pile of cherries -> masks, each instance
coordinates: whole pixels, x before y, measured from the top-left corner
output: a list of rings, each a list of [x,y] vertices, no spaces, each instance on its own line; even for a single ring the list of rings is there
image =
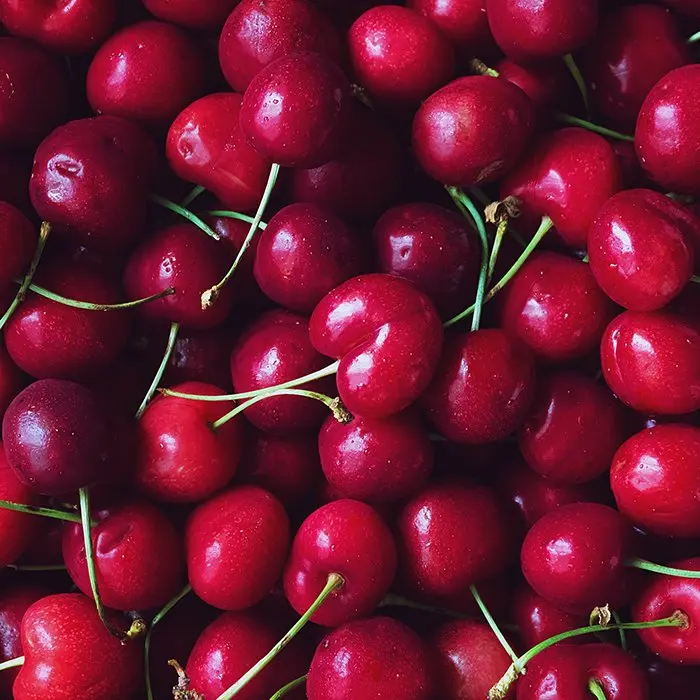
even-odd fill
[[[0,669],[0,699],[31,700],[265,700],[285,697],[330,700],[683,700],[697,696],[700,677],[700,132],[700,0],[409,0],[401,5],[354,0],[0,0]]]

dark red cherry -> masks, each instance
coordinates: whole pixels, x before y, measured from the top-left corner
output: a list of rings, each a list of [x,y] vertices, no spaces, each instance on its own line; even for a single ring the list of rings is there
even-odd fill
[[[25,383],[24,376],[17,366],[13,362],[6,349],[4,343],[0,342],[0,415],[3,415],[12,400],[23,387]]]
[[[300,615],[306,611],[324,587],[330,574],[335,573],[343,576],[344,584],[327,598],[311,618],[313,622],[326,626],[336,626],[355,618],[371,614],[393,583],[397,561],[396,546],[391,532],[379,514],[370,506],[356,500],[340,499],[323,506],[311,513],[302,524],[295,535],[283,577],[284,589],[288,601]]]
[[[54,130],[40,145],[35,156],[30,188],[32,204],[41,218],[54,224],[54,233],[74,243],[107,251],[121,251],[132,245],[139,235],[145,219],[148,191],[158,160],[152,141],[140,127],[122,118],[109,115],[69,122]]]
[[[290,542],[289,519],[282,504],[270,493],[257,486],[239,486],[216,495],[196,508],[188,519],[186,530],[187,564],[189,581],[196,595],[212,606],[226,610],[242,610],[253,606],[267,596],[279,578],[285,563]]]
[[[601,359],[604,378],[611,390],[625,403],[638,412],[652,414],[671,415],[689,413],[700,409],[700,328],[691,322],[666,311],[648,312],[627,311],[615,318],[607,328],[601,342]]]
[[[4,201],[0,201],[0,248],[3,252],[0,258],[0,290],[5,290],[10,286],[15,278],[21,277],[27,272],[36,247],[37,237],[32,224],[22,212],[14,206]]]
[[[206,4],[198,0],[142,0],[143,5],[154,16],[164,21],[194,29],[211,30],[219,30],[239,0],[207,0]]]
[[[683,14],[686,14],[693,17],[700,17],[700,5],[697,0],[664,0],[664,4],[674,9]]]
[[[151,402],[138,422],[137,433],[137,446],[136,483],[145,494],[159,501],[182,503],[198,502],[208,497],[225,486],[233,478],[240,459],[242,436],[240,424],[235,418],[213,431],[211,424],[232,408],[232,402],[206,402],[161,395]],[[222,395],[222,391],[215,387],[197,382],[188,382],[172,388],[181,392],[210,395]]]
[[[645,189],[621,191],[605,203],[598,213],[589,231],[588,250],[591,270],[597,282],[609,297],[626,308],[636,311],[653,311],[664,307],[684,289],[694,271],[694,243],[700,240],[700,222],[683,206],[657,192]]]
[[[306,684],[307,697],[311,700],[372,700],[376,698],[400,698],[404,700],[428,700],[433,697],[432,671],[426,646],[417,634],[399,621],[386,617],[374,617],[369,619],[350,622],[329,633],[318,646],[311,663]],[[391,673],[379,670],[391,669]]]
[[[692,697],[693,690],[700,681],[700,669],[696,666],[685,665],[681,666],[667,662],[647,650],[638,660],[644,669],[651,687],[651,700],[686,700],[689,696]]]
[[[505,57],[494,66],[500,77],[518,86],[531,100],[534,106],[543,114],[554,108],[566,109],[573,99],[572,81],[571,76],[563,62],[557,59],[546,60],[533,63],[518,63],[511,59]]]
[[[253,147],[271,161],[287,167],[316,167],[334,158],[339,154],[349,124],[351,99],[350,86],[341,69],[329,59],[317,53],[304,52],[281,57],[268,65],[257,74],[246,90],[240,112],[241,129]]]
[[[534,106],[525,93],[512,83],[487,76],[471,76],[453,81],[427,98],[414,117],[412,137],[413,149],[421,167],[433,178],[444,184],[465,187],[492,182],[500,178],[514,166],[529,143],[534,127]]]
[[[219,39],[219,61],[225,78],[234,90],[243,93],[256,75],[276,59],[304,51],[316,52],[340,65],[343,57],[341,41],[336,28],[312,3],[305,0],[266,0],[262,3],[257,0],[241,0],[227,19]]]
[[[370,274],[350,279],[328,294],[315,309],[310,320],[310,335],[313,346],[322,354],[340,359],[337,380],[340,397],[351,412],[367,417],[380,418],[399,412],[414,402],[426,388],[438,364],[442,345],[442,328],[436,310],[428,298],[410,283],[400,278],[384,274]]]
[[[535,365],[533,356],[526,346],[517,340],[511,339],[501,329],[489,329],[452,337],[446,343],[442,358],[432,382],[423,395],[422,402],[427,417],[447,439],[460,443],[481,444],[502,440],[516,430],[525,419],[535,392]]]
[[[570,612],[585,614],[597,606],[609,603],[613,609],[625,602],[627,581],[624,566],[631,544],[632,530],[621,515],[610,507],[595,503],[578,503],[564,506],[545,515],[533,525],[527,534],[521,550],[521,563],[523,574],[534,591],[557,607]]]
[[[315,204],[295,203],[282,208],[270,219],[266,228],[260,235],[255,257],[254,275],[260,289],[274,302],[299,313],[311,313],[322,298],[335,287],[348,279],[362,273],[364,266],[364,253],[359,236],[342,221],[329,211]]]

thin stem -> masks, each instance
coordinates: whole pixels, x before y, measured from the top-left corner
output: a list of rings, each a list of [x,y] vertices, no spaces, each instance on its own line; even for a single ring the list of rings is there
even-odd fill
[[[88,302],[69,299],[35,284],[29,284],[29,290],[41,297],[49,299],[62,305],[83,310],[96,311],[118,311],[133,308],[174,294],[175,290],[171,287],[150,296],[136,300],[112,304],[104,304],[92,302]]]
[[[620,638],[620,644],[622,649],[626,651],[628,648],[627,640],[627,636],[625,630],[620,628],[618,629]],[[614,620],[616,625],[621,625],[622,621],[619,615],[616,611],[612,611],[612,616]]]
[[[81,517],[76,514],[42,507],[8,501],[4,500],[0,500],[0,509],[5,509],[28,514],[46,517],[67,522],[82,523]]]
[[[687,39],[687,43],[690,44],[700,41],[700,30],[692,35]]]
[[[554,118],[561,123],[584,128],[592,132],[614,139],[624,141],[633,142],[635,137],[621,133],[579,118],[574,116],[559,112],[553,112]]]
[[[220,236],[198,216],[182,206],[168,199],[156,194],[150,194],[150,200],[177,214],[196,226],[206,234],[215,240],[220,240]]]
[[[690,278],[690,282],[698,284],[700,284],[700,276],[694,275]]]
[[[496,231],[493,245],[488,265],[487,283],[490,282],[494,274],[503,239],[508,228],[509,220],[506,218],[499,222]]]
[[[186,208],[196,199],[206,191],[206,188],[200,185],[196,185],[183,199],[180,203],[180,207]]]
[[[248,683],[267,667],[270,662],[292,641],[303,628],[312,616],[325,601],[331,595],[344,584],[343,576],[331,572],[323,589],[314,602],[309,608],[271,650],[235,683],[217,698],[217,700],[229,700],[239,693]]]
[[[250,226],[249,231],[236,257],[231,266],[220,282],[202,294],[201,301],[202,308],[206,309],[213,305],[219,295],[222,288],[227,284],[234,274],[244,254],[257,231],[272,193],[280,171],[280,165],[275,163],[271,166],[270,171],[265,189],[252,222]]]
[[[0,331],[2,329],[14,312],[24,299],[40,261],[51,229],[49,222],[42,222],[40,229],[37,245],[29,268],[12,302],[0,319]]]
[[[518,664],[518,656],[501,631],[498,625],[488,609],[475,586],[471,585],[469,589],[472,595],[487,623],[503,648],[514,662]]]
[[[454,611],[418,602],[413,601],[400,595],[393,593],[387,593],[377,608],[388,607],[405,607],[411,609],[427,612],[438,615],[458,619],[465,619],[469,617],[468,615]]]
[[[139,407],[135,416],[136,420],[140,419],[144,412],[148,404],[155,393],[166,369],[177,339],[179,328],[179,323],[172,323],[170,329],[169,335],[164,354],[160,364],[151,384]]]
[[[28,572],[55,571],[66,571],[66,566],[61,564],[43,565],[23,565],[9,564],[6,568],[16,571],[21,572],[23,571]]]
[[[563,59],[565,64],[573,78],[581,94],[585,110],[587,117],[590,117],[590,109],[587,86],[584,78],[579,68],[571,54],[567,54]]]
[[[600,684],[596,679],[592,678],[588,682],[588,689],[591,694],[598,700],[608,700],[605,694],[604,690]]]
[[[0,664],[0,671],[8,670],[13,668],[20,667],[25,663],[25,656],[20,656],[15,658],[8,660]]]
[[[700,571],[688,570],[670,567],[654,563],[644,559],[638,558],[633,558],[625,562],[627,566],[658,574],[674,577],[678,577],[694,579],[700,579]]]
[[[270,700],[279,700],[293,690],[305,684],[307,679],[307,675],[306,674],[288,683],[279,690],[272,696],[271,696]]]
[[[222,218],[228,218],[243,221],[251,224],[254,222],[255,218],[245,214],[233,211],[225,210],[211,210],[206,212],[207,216]],[[264,230],[267,226],[267,222],[259,221],[257,225],[257,229]]]

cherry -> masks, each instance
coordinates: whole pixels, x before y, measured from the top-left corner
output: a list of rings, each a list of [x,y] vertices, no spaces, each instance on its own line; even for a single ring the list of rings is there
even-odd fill
[[[337,156],[346,133],[350,116],[351,93],[349,84],[341,70],[329,59],[317,53],[301,52],[278,58],[260,71],[254,78],[246,90],[240,112],[240,126],[251,145],[268,159],[283,166],[312,168],[319,166]]]
[[[198,0],[142,0],[144,6],[153,15],[164,21],[195,29],[219,29],[224,23],[227,17],[237,3],[237,0],[207,0],[206,4]]]
[[[339,499],[320,507],[307,517],[297,531],[283,576],[284,591],[290,604],[300,615],[309,608],[332,574],[339,574],[344,583],[331,594],[311,617],[312,621],[325,626],[337,626],[355,618],[370,614],[388,591],[394,579],[397,559],[396,546],[390,530],[376,511],[362,502],[348,499]]]
[[[464,218],[453,212],[434,204],[416,202],[397,206],[385,212],[372,229],[379,271],[396,275],[411,281],[431,299],[442,316],[449,317],[464,308],[466,301],[474,296],[479,268],[479,253],[477,241],[468,227]]]
[[[22,212],[11,204],[0,201],[0,248],[4,252],[0,260],[0,290],[4,290],[10,286],[15,278],[23,276],[27,271],[31,262],[37,242],[37,238],[31,223]]]
[[[453,480],[446,482],[429,485],[407,502],[399,515],[397,525],[400,549],[401,579],[412,590],[424,596],[447,597],[465,593],[468,587],[481,580],[503,572],[511,553],[511,538],[503,507],[495,493],[486,487],[474,486],[465,481]]]
[[[428,700],[432,697],[433,681],[427,648],[416,633],[404,624],[387,617],[374,617],[364,620],[352,621],[329,633],[317,648],[311,663],[306,684],[307,697],[311,700],[372,700],[385,697],[400,698],[404,700]],[[391,673],[384,672],[390,668]]]
[[[98,616],[93,602],[80,593],[65,593],[43,597],[29,608],[22,619],[21,638],[25,656],[25,662],[14,684],[13,691],[15,700],[38,700],[46,697],[48,683],[54,696],[90,700],[120,700],[133,696],[139,688],[142,675],[141,663],[142,650],[139,644],[132,642],[123,644],[107,630]],[[120,618],[110,615],[111,624],[120,626]]]
[[[313,312],[310,322],[310,341],[320,353],[340,359],[337,380],[340,397],[351,413],[371,418],[380,418],[399,412],[415,401],[428,385],[438,363],[442,344],[442,330],[438,316],[429,298],[404,279],[384,274],[371,274],[353,278],[345,282],[324,297]]]
[[[466,187],[492,182],[500,178],[514,166],[526,148],[534,127],[534,108],[531,101],[518,87],[507,81],[485,76],[471,76],[453,81],[427,98],[415,115],[412,136],[414,152],[422,168],[433,178],[445,184]]]
[[[700,409],[700,365],[698,352],[700,348],[700,328],[688,321],[667,311],[647,312],[627,311],[615,318],[607,328],[601,342],[601,356],[603,373],[608,386],[625,403],[637,411],[649,414],[683,414]]]
[[[692,693],[700,678],[700,671],[697,666],[680,666],[666,662],[648,651],[639,661],[644,667],[651,689],[651,699],[656,700],[685,700]]]
[[[3,415],[12,400],[25,384],[23,375],[11,359],[3,343],[0,341],[0,415]]]
[[[502,440],[516,430],[525,419],[535,392],[535,371],[533,355],[521,342],[509,338],[501,329],[489,329],[455,336],[447,341],[440,364],[432,381],[421,400],[427,417],[448,440],[470,444],[482,444]]]
[[[334,288],[346,280],[359,274],[364,266],[364,255],[359,237],[342,221],[320,206],[313,204],[295,203],[284,207],[271,218],[265,230],[260,236],[255,258],[255,278],[262,291],[274,302],[292,310],[302,313],[311,313],[322,298]]]
[[[224,610],[243,610],[260,602],[271,590],[282,572],[289,547],[289,520],[283,506],[272,494],[257,486],[239,486],[216,495],[195,509],[188,520],[186,532],[187,561],[189,580],[195,593],[208,604]]]
[[[332,416],[326,419],[319,435],[319,451],[323,472],[331,487],[344,497],[354,498],[371,502],[400,500],[414,494],[425,484],[432,470],[434,457],[432,446],[424,427],[416,414],[409,411],[381,419],[369,419],[357,417],[348,424],[342,424]]]
[[[571,76],[564,63],[556,59],[521,64],[505,57],[494,66],[500,77],[518,86],[531,100],[534,106],[544,115],[547,111],[556,107],[565,108],[573,99],[572,81]]]
[[[152,141],[137,125],[119,117],[100,116],[94,118],[72,121],[57,128],[42,142],[36,152],[30,185],[32,204],[41,218],[52,223],[54,235],[64,237],[74,243],[108,251],[122,251],[132,245],[139,235],[145,219],[148,189],[158,160]]]
[[[700,17],[700,6],[697,0],[664,0],[664,4],[682,13],[695,17]]]

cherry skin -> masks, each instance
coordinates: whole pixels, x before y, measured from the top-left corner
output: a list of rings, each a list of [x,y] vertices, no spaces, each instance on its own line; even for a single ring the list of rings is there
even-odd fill
[[[524,421],[535,393],[535,367],[533,355],[522,342],[509,338],[501,329],[489,329],[455,336],[447,341],[440,364],[430,385],[422,396],[422,404],[426,415],[441,434],[449,440],[467,444],[483,444],[502,440],[516,430]]]
[[[295,203],[284,207],[273,216],[260,236],[255,258],[254,274],[260,289],[274,302],[299,313],[310,314],[325,295],[341,283],[361,273],[365,266],[361,240],[345,223],[323,208],[314,204]]]
[[[693,690],[697,685],[700,676],[700,672],[697,666],[680,666],[666,662],[650,652],[646,652],[639,660],[643,667],[651,687],[651,699],[656,700],[683,700],[692,695]]]
[[[4,415],[7,408],[13,399],[25,385],[24,376],[17,366],[15,365],[2,342],[0,342],[0,415]]]
[[[416,202],[397,206],[385,212],[374,226],[373,233],[378,269],[383,272],[397,275],[411,281],[432,300],[442,317],[450,317],[462,309],[466,302],[474,293],[478,276],[479,258],[478,244],[464,218],[449,210],[434,204]]]
[[[219,61],[226,80],[235,91],[243,93],[256,75],[264,68],[278,58],[305,51],[318,53],[340,65],[343,57],[341,41],[336,28],[312,3],[305,0],[267,0],[263,3],[252,0],[241,0],[233,10],[226,21],[219,39]]]
[[[700,328],[683,318],[666,311],[646,312],[627,311],[615,318],[607,328],[601,342],[601,359],[604,378],[611,390],[625,403],[638,412],[650,414],[673,415],[689,413],[700,409]]]
[[[539,112],[545,115],[547,111],[556,108],[566,109],[573,99],[572,81],[571,76],[563,62],[556,59],[547,60],[529,64],[520,64],[508,58],[504,58],[495,65],[495,69],[501,78],[507,80],[520,88],[530,99]]]
[[[504,508],[494,492],[486,487],[474,486],[464,481],[453,480],[428,486],[407,502],[399,515],[397,525],[400,550],[401,580],[413,591],[423,596],[447,597],[465,593],[469,585],[503,572],[511,553],[511,537]]]
[[[196,595],[209,604],[222,610],[244,610],[260,602],[271,590],[282,572],[290,543],[289,520],[283,506],[272,494],[257,486],[240,486],[220,493],[196,508],[188,519],[186,530],[187,563],[189,580]]]
[[[143,5],[154,16],[164,21],[193,29],[210,30],[220,29],[226,19],[237,3],[237,0],[208,0],[205,4],[198,0],[142,0]]]
[[[370,502],[399,500],[414,494],[425,484],[432,470],[434,457],[432,445],[426,431],[417,415],[412,412],[405,412],[379,420],[356,417],[349,424],[341,424],[331,416],[326,421],[319,435],[319,451],[323,472],[331,487],[344,497],[353,498]]]
[[[184,549],[181,538],[173,525],[159,509],[145,502],[131,501],[105,508],[96,513],[97,524],[91,529],[99,594],[104,605],[115,610],[142,610],[162,607],[181,589],[184,570]],[[69,523],[64,527],[62,542],[63,558],[72,580],[85,595],[92,596],[81,524]]]
[[[22,276],[27,271],[33,256],[37,237],[31,223],[21,211],[8,202],[0,202],[0,249],[4,252],[0,260],[0,291],[10,287],[14,279]]]
[[[323,588],[330,574],[335,573],[343,576],[344,584],[327,598],[310,619],[317,624],[331,627],[340,625],[352,619],[372,613],[392,584],[396,571],[397,557],[394,539],[387,525],[373,508],[359,501],[348,499],[340,499],[322,506],[311,513],[297,530],[283,576],[284,591],[288,601],[299,614],[306,612]]]
[[[43,597],[29,608],[22,619],[21,638],[25,656],[25,662],[18,675],[13,688],[14,697],[18,700],[39,700],[46,697],[47,683],[56,697],[77,698],[88,700],[119,700],[134,696],[142,680],[142,648],[138,642],[124,644],[107,630],[99,618],[93,601],[79,593],[65,593]],[[124,630],[123,620],[108,612],[110,623]]]
[[[664,0],[664,4],[674,9],[681,13],[694,17],[700,17],[700,5],[697,0]]]
[[[487,76],[471,76],[453,81],[427,98],[414,117],[412,135],[413,149],[420,165],[429,175],[443,184],[467,187],[489,183],[499,179],[513,167],[527,147],[534,128],[534,106],[525,93],[512,83]]]
[[[436,311],[429,299],[409,282],[387,274],[370,274],[349,279],[324,297],[313,312],[310,322],[310,341],[320,353],[340,360],[337,381],[340,397],[351,413],[373,418],[381,418],[397,413],[412,404],[426,388],[437,366],[442,346],[442,328]]]
[[[373,700],[386,697],[397,698],[404,700],[429,700],[432,696],[432,675],[427,648],[417,634],[404,624],[387,617],[374,617],[364,620],[352,621],[329,633],[317,648],[311,663],[306,684],[307,697],[311,700]],[[392,668],[392,673],[381,673],[380,669]]]
[[[137,445],[136,484],[141,491],[154,500],[177,503],[188,503],[201,501],[225,486],[234,475],[240,459],[242,434],[239,422],[234,419],[213,431],[211,424],[230,410],[232,404],[227,402],[203,402],[168,396],[156,397],[148,406],[137,425]],[[197,382],[188,382],[172,388],[181,392],[211,395],[223,395],[222,391],[215,387]]]
[[[311,168],[319,166],[337,156],[348,128],[351,100],[350,86],[341,69],[329,59],[317,53],[303,52],[284,56],[272,62],[257,74],[246,90],[240,112],[240,126],[250,144],[267,159],[283,166]]]
[[[521,563],[524,576],[536,593],[557,607],[570,612],[586,614],[596,606],[608,603],[614,609],[624,602],[627,594],[624,564],[631,546],[631,529],[621,515],[611,508],[597,503],[569,504],[549,513],[536,522],[526,535],[521,551]]]

